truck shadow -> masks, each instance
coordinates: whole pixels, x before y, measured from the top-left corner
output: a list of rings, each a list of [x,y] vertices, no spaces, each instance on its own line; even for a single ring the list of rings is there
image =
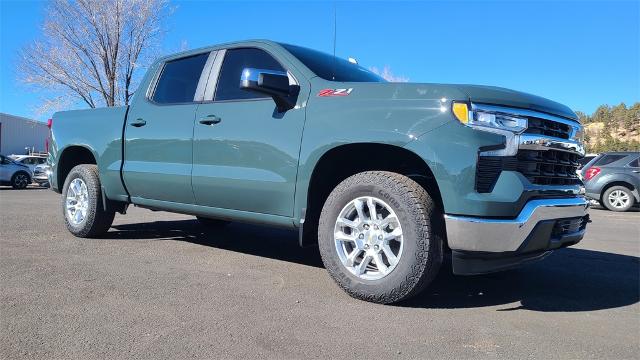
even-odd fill
[[[425,291],[416,297],[395,305],[399,307],[449,309],[500,306],[499,311],[527,310],[545,312],[580,312],[621,307],[637,303],[640,299],[640,257],[573,248],[560,249],[543,260],[520,269],[492,274],[466,277],[453,275],[449,261],[445,259],[439,275]],[[323,267],[317,247],[302,249],[298,247],[296,232],[252,225],[236,224],[217,230],[206,229],[194,220],[160,221],[149,223],[115,225],[105,237],[110,239],[134,240],[138,239],[186,241],[200,245],[315,267]]]

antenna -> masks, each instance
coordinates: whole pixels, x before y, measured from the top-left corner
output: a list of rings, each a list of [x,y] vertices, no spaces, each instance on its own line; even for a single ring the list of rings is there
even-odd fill
[[[335,75],[337,62],[336,57],[336,51],[337,31],[337,6],[335,1],[333,2],[334,14],[334,21],[333,52],[334,59],[333,64],[333,69],[332,80],[335,80]]]

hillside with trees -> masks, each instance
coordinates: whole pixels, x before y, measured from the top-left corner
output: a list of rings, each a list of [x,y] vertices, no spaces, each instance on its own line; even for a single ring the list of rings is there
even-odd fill
[[[640,151],[640,102],[637,102],[630,107],[628,107],[623,103],[616,106],[602,105],[590,116],[580,112],[576,112],[580,118],[582,123],[585,127],[585,140],[588,153],[597,153],[609,151]]]

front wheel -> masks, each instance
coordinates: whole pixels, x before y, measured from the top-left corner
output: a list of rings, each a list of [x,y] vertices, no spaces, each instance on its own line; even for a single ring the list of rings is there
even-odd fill
[[[353,175],[339,184],[328,197],[322,210],[319,223],[319,248],[324,265],[334,280],[352,297],[378,303],[392,303],[407,299],[419,293],[435,278],[442,262],[443,242],[440,236],[442,218],[432,198],[418,183],[400,174],[380,171],[371,171]]]
[[[20,171],[14,174],[11,181],[12,187],[15,189],[25,189],[28,185],[30,182],[30,178],[29,176],[26,172]]]
[[[608,209],[612,211],[623,212],[628,210],[632,207],[634,202],[634,198],[632,192],[627,188],[623,186],[612,186],[606,190],[603,194],[602,199],[602,204]]]
[[[95,237],[106,233],[110,227],[114,219],[115,215],[115,211],[105,211],[102,202],[101,186],[96,165],[83,164],[75,167],[71,170],[65,181],[63,188],[62,210],[67,228],[75,236],[84,238]]]

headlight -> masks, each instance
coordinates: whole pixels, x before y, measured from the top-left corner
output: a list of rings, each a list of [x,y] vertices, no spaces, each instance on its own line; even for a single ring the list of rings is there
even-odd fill
[[[584,144],[585,136],[584,127],[582,126],[573,126],[573,133],[571,139],[577,141],[582,144],[583,142]]]
[[[490,128],[510,131],[515,133],[519,133],[523,131],[527,128],[527,119],[525,118],[503,113],[478,110],[469,111],[467,104],[454,102],[453,105],[453,113],[460,122],[468,126],[478,128]]]

